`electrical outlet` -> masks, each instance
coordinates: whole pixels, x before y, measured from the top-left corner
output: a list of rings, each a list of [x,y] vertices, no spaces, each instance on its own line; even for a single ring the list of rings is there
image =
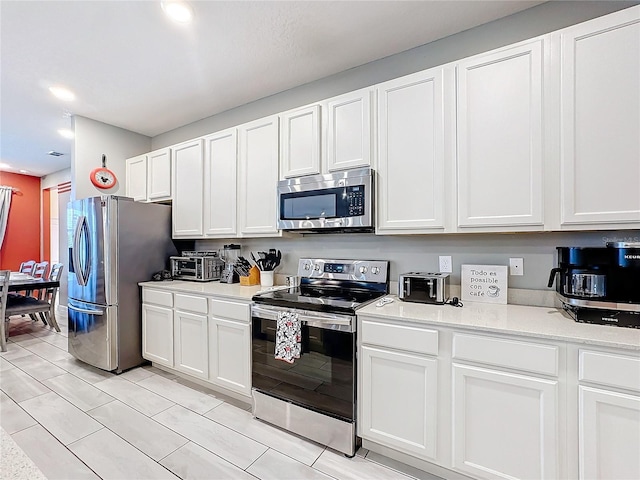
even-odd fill
[[[521,276],[524,274],[523,269],[523,258],[510,258],[509,261],[510,271],[510,275],[515,276]]]
[[[439,256],[439,269],[441,273],[452,273],[452,257],[450,256]]]

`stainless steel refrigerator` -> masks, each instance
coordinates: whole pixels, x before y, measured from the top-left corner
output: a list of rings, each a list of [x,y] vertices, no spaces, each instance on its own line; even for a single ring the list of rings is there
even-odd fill
[[[166,268],[169,256],[177,254],[171,235],[171,205],[134,202],[131,198],[112,196],[101,196],[70,202],[67,214],[69,231],[68,308],[69,331],[68,336],[68,352],[78,359],[99,368],[118,373],[143,363],[141,332],[141,303],[138,282],[150,280],[153,273]]]

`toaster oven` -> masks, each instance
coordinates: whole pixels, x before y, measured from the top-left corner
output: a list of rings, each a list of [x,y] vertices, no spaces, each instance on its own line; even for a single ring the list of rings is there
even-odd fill
[[[204,282],[218,280],[220,279],[224,268],[224,263],[218,256],[172,256],[170,260],[172,278],[177,279]]]
[[[399,282],[398,295],[400,299],[404,301],[421,303],[442,304],[446,303],[449,297],[449,274],[443,273],[410,272],[399,275]]]

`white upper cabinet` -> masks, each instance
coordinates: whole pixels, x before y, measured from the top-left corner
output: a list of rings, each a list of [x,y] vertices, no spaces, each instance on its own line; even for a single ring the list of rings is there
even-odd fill
[[[173,189],[172,220],[173,238],[193,238],[203,235],[203,139],[196,139],[171,147],[173,170],[172,185]]]
[[[234,128],[204,137],[205,150],[204,173],[204,232],[206,236],[233,237],[237,234],[236,222],[237,212],[236,203],[237,191],[237,130]]]
[[[351,168],[372,166],[373,150],[372,146],[373,138],[372,130],[374,125],[372,116],[374,88],[366,88],[335,97],[326,101],[327,121],[326,140],[327,170],[331,172]]]
[[[320,174],[320,154],[321,150],[320,143],[321,134],[320,111],[320,105],[312,105],[280,114],[280,178],[282,179],[304,175]]]
[[[569,28],[561,31],[561,197],[562,211],[561,222],[564,227],[575,225],[585,228],[616,228],[615,224],[623,228],[637,228],[640,224],[640,87],[640,5]]]
[[[147,154],[147,197],[149,201],[171,200],[171,152],[170,148],[164,148]]]
[[[125,186],[126,196],[132,198],[136,201],[147,201],[147,155],[140,155],[135,157],[127,159],[125,160],[126,175]]]
[[[541,231],[543,223],[543,39],[538,39],[520,45],[472,57],[457,63],[457,117],[458,227],[491,227],[534,226]]]
[[[277,235],[277,193],[278,171],[278,116],[272,116],[239,126],[239,162],[238,205],[240,234],[246,236]]]
[[[445,226],[445,118],[451,115],[446,105],[444,72],[443,68],[435,68],[377,85],[378,119],[378,174],[377,178],[378,208],[377,231],[381,233],[427,233],[431,231],[442,231]],[[449,83],[449,92],[453,89]]]

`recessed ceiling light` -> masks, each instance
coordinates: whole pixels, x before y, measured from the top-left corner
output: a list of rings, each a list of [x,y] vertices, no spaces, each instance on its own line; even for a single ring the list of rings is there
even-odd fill
[[[65,138],[70,139],[74,138],[74,133],[72,130],[68,129],[60,129],[59,128],[58,133]]]
[[[186,23],[192,20],[193,14],[193,10],[191,6],[187,3],[182,1],[176,0],[163,0],[161,3],[162,8],[166,15],[167,15],[173,20],[180,23]]]
[[[30,171],[26,170],[21,169],[20,171],[19,169],[20,173],[30,173],[28,172]]]
[[[53,95],[60,99],[64,101],[71,101],[75,100],[75,94],[67,88],[59,86],[52,86],[48,89]]]
[[[0,163],[0,168],[11,168],[11,166],[9,164],[5,163]]]

